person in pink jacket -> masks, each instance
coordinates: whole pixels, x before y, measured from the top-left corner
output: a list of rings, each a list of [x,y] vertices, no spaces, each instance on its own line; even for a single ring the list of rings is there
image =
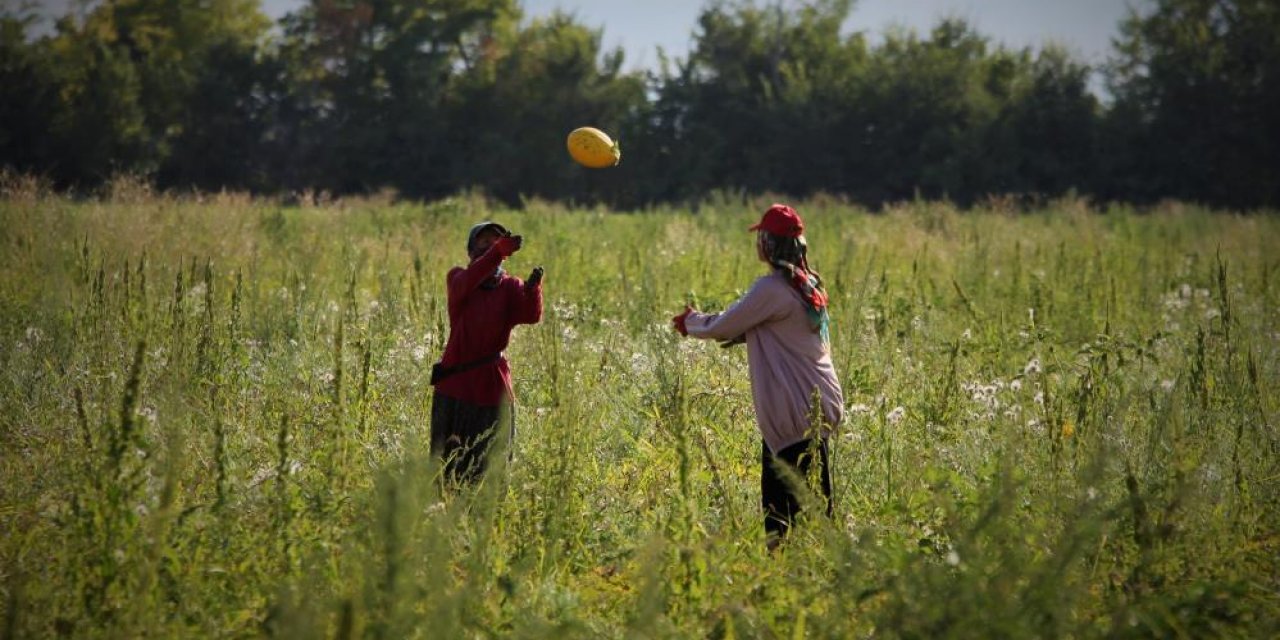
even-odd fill
[[[808,266],[803,220],[792,207],[775,203],[750,230],[757,231],[756,255],[770,266],[770,272],[756,280],[747,293],[721,314],[706,314],[689,307],[673,319],[674,328],[682,335],[746,344],[755,413],[762,438],[761,469],[761,497],[768,545],[772,549],[786,536],[801,507],[797,487],[790,485],[782,468],[789,467],[799,478],[817,477],[829,517],[832,511],[830,465],[827,438],[843,418],[843,394],[832,362],[829,342],[827,296],[821,277]],[[820,398],[820,408],[812,407],[813,398]],[[821,416],[818,424],[810,424],[813,416]]]

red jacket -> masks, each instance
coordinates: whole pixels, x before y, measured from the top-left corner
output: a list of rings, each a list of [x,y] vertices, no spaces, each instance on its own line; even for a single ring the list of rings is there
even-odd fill
[[[508,345],[512,329],[518,324],[534,324],[540,321],[542,314],[542,295],[541,284],[527,289],[521,279],[504,274],[494,281],[493,275],[503,259],[494,246],[465,268],[453,267],[446,277],[450,332],[441,363],[443,367],[451,367],[502,352]],[[504,399],[514,400],[510,369],[504,356],[494,362],[449,376],[436,385],[437,393],[480,406],[496,406]]]

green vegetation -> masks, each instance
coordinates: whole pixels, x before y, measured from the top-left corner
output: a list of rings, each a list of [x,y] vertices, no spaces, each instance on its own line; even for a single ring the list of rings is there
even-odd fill
[[[490,637],[781,637],[886,635],[920,637],[1272,637],[1280,630],[1279,351],[1278,221],[1172,205],[1145,213],[1060,201],[1025,215],[993,207],[961,214],[945,203],[908,202],[876,215],[831,200],[801,202],[817,267],[831,283],[834,354],[851,410],[834,446],[837,518],[807,522],[777,557],[765,553],[758,509],[758,450],[743,352],[675,338],[666,321],[688,297],[709,309],[729,303],[760,271],[746,227],[766,202],[711,198],[696,209],[619,214],[531,202],[520,212],[461,197],[422,206],[361,199],[295,208],[231,195],[177,198],[116,182],[109,200],[76,201],[11,186],[0,204],[0,590],[5,637]],[[508,267],[547,266],[545,320],[517,331],[510,353],[520,400],[514,461],[472,493],[440,496],[427,457],[428,371],[444,340],[443,273],[461,258],[465,227],[482,217],[500,219],[528,239]]]

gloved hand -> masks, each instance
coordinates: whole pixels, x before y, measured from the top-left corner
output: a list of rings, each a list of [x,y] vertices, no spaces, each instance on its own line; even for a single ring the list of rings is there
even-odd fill
[[[525,282],[525,287],[531,289],[537,287],[542,281],[544,270],[542,266],[535,266]]]
[[[510,256],[521,248],[522,244],[522,236],[516,235],[506,236],[500,238],[494,242],[494,249],[498,251],[499,255],[505,258]]]
[[[673,329],[683,336],[687,336],[688,332],[686,326],[686,320],[689,314],[693,312],[693,308],[689,306],[686,306],[684,312],[672,318]]]

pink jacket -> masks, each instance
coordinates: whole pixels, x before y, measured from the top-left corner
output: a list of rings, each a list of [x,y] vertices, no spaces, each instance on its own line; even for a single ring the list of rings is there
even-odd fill
[[[813,331],[800,295],[782,276],[775,273],[758,278],[745,295],[724,312],[718,314],[690,313],[684,322],[690,336],[709,339],[727,339],[746,334],[751,385],[758,426],[765,443],[774,453],[812,436],[809,426],[810,402],[816,388],[821,397],[822,411],[825,422],[821,435],[825,436],[843,420],[843,395],[831,358],[829,346],[823,343],[819,333]]]

